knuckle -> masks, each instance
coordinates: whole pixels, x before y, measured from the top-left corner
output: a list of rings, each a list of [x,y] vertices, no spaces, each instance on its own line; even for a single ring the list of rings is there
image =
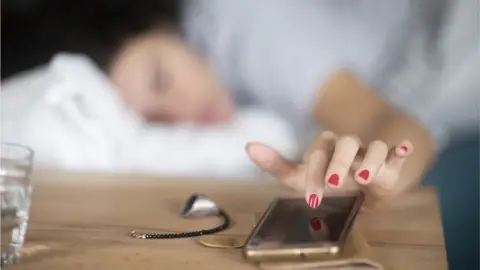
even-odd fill
[[[314,151],[310,156],[308,160],[317,163],[324,163],[328,162],[328,156],[325,150],[319,150],[321,149]]]
[[[335,159],[332,163],[331,166],[337,170],[347,170],[352,166],[352,162],[351,161],[344,158],[337,158],[339,159]]]
[[[378,140],[374,140],[376,141],[372,141],[369,145],[370,148],[378,148],[379,150],[383,150],[388,151],[388,147],[386,143],[382,141]]]
[[[348,135],[347,136],[343,136],[337,140],[337,145],[339,145],[347,147],[358,148],[360,145],[360,139],[357,137],[353,135]]]
[[[322,161],[324,161],[328,160],[328,152],[326,150],[322,149],[323,150],[318,150],[318,159]]]
[[[335,133],[331,131],[327,131],[329,130],[321,132],[320,137],[323,139],[329,140],[331,139],[335,139],[337,137]]]
[[[372,150],[376,153],[378,153],[386,156],[388,154],[389,150],[389,149],[386,143],[382,141],[378,140],[377,140],[370,142],[368,150]]]

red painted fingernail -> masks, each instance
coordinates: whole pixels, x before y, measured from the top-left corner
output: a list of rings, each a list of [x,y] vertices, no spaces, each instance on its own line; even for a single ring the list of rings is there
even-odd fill
[[[329,177],[328,182],[329,183],[332,185],[337,186],[339,183],[339,175],[337,174],[333,174]]]
[[[311,194],[309,197],[308,203],[310,208],[317,208],[319,204],[319,199],[317,195],[315,194]]]
[[[320,221],[319,218],[312,218],[310,222],[312,229],[316,231],[321,230],[322,226]]]
[[[408,150],[408,147],[404,145],[403,145],[399,147],[401,148],[399,149],[401,149],[405,152],[409,151]]]
[[[369,171],[367,170],[362,170],[358,175],[358,176],[366,181],[368,180],[369,176]]]

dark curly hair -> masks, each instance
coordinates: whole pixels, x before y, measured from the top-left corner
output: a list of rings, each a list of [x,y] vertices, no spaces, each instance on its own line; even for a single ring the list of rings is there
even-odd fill
[[[2,5],[2,49],[2,78],[7,77],[20,71],[48,62],[55,53],[60,51],[67,52],[82,53],[91,57],[102,69],[106,69],[109,62],[123,41],[155,28],[174,29],[179,29],[183,1],[179,0],[55,0],[3,0]]]

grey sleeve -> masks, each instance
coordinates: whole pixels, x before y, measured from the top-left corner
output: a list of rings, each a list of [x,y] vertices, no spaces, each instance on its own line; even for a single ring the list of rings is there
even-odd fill
[[[479,1],[473,0],[458,1],[452,0],[425,0],[420,8],[422,18],[405,47],[407,52],[399,66],[379,83],[380,88],[386,92],[389,99],[393,104],[414,117],[428,129],[436,141],[439,151],[448,144],[450,137],[467,133],[478,132],[479,119],[478,112],[480,101],[480,78],[477,73],[480,68],[480,39],[478,35],[478,12],[480,5]]]
[[[443,5],[444,1],[436,0],[423,1],[411,0],[337,0],[333,1],[301,0],[226,1],[222,0],[197,0],[197,4],[202,3],[190,22],[194,43],[199,45],[224,79],[235,89],[241,89],[263,104],[281,113],[295,125],[308,126],[313,103],[323,83],[336,70],[346,68],[353,71],[395,106],[420,120],[430,131],[441,145],[447,133],[445,121],[439,121],[437,117],[446,118],[439,114],[449,98],[441,102],[436,100],[438,88],[437,80],[440,72],[429,59],[428,48],[435,48],[435,39],[428,28],[439,21],[424,19],[434,13],[435,7]]]
[[[367,82],[373,84],[401,55],[401,47],[412,25],[412,1],[377,0],[363,1],[320,1],[312,0],[298,1],[280,0],[278,1],[257,1],[256,9],[252,8],[248,16],[241,16],[236,22],[242,26],[237,28],[237,41],[235,49],[231,53],[236,55],[237,73],[242,77],[245,89],[265,104],[279,111],[296,123],[309,121],[315,95],[322,95],[318,91],[327,78],[335,71],[342,68],[350,69]]]

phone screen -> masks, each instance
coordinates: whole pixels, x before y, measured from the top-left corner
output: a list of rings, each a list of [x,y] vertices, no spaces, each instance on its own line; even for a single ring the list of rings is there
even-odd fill
[[[348,230],[360,206],[361,196],[352,196],[348,197],[328,197],[323,199],[321,205],[315,209],[311,209],[307,204],[304,199],[279,199],[272,207],[263,219],[257,230],[248,243],[248,248],[259,249],[268,249],[285,248],[303,246],[307,247],[339,243],[345,230]]]

